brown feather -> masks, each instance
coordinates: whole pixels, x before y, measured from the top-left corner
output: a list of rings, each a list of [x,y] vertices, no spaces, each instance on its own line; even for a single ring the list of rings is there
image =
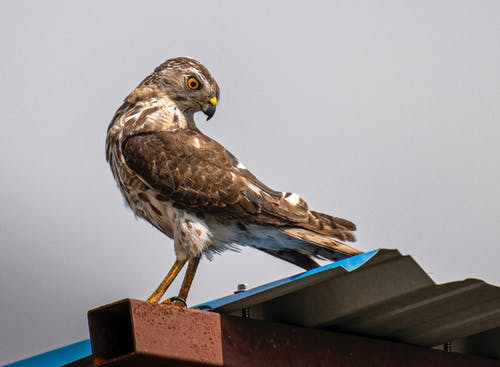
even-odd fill
[[[297,238],[310,243],[314,244],[332,251],[347,255],[353,255],[362,253],[362,252],[354,248],[334,239],[305,229],[299,228],[282,228],[281,231],[292,237]],[[329,258],[329,256],[323,256]]]
[[[168,60],[155,69],[126,99],[122,106],[117,110],[109,127],[106,142],[106,157],[110,164],[114,176],[127,202],[137,216],[144,218],[171,238],[178,223],[178,213],[196,213],[198,218],[229,226],[236,225],[240,230],[247,225],[257,231],[280,234],[262,239],[257,248],[279,258],[307,269],[318,266],[313,257],[335,260],[360,252],[340,241],[355,241],[353,232],[357,227],[348,220],[309,210],[306,202],[295,194],[273,190],[259,180],[239,163],[237,159],[220,144],[201,133],[195,126],[193,114],[203,108],[199,102],[214,98],[219,99],[219,87],[206,68],[195,60],[182,57]],[[185,90],[185,77],[194,72],[204,83],[204,89],[196,92]],[[243,237],[242,244],[252,245],[252,238]],[[233,227],[228,227],[236,236],[239,232]],[[269,231],[270,227],[276,227],[276,231]],[[266,246],[267,239],[274,242]],[[260,232],[253,232],[258,239]],[[231,241],[239,243],[230,237],[227,242]]]
[[[127,165],[141,177],[145,182],[164,196],[173,201],[177,207],[201,210],[228,218],[237,218],[243,222],[301,229],[308,230],[302,235],[312,239],[307,242],[322,243],[318,238],[322,235],[327,236],[323,243],[331,243],[331,237],[344,241],[356,241],[352,232],[357,227],[348,220],[309,210],[306,202],[301,199],[294,206],[285,199],[289,193],[283,193],[269,188],[261,182],[246,169],[242,170],[236,168],[237,160],[224,147],[196,130],[181,129],[174,131],[166,131],[137,134],[127,138],[122,145],[123,154]],[[197,139],[199,148],[189,143]],[[251,189],[252,184],[258,191]]]

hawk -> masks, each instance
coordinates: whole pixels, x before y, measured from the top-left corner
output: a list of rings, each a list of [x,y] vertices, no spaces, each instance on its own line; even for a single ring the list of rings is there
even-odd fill
[[[259,180],[233,155],[221,145],[201,132],[195,125],[194,114],[200,110],[210,119],[215,113],[220,91],[217,82],[202,64],[192,58],[181,57],[168,60],[161,64],[130,93],[116,112],[107,130],[106,155],[114,177],[128,205],[137,216],[144,219],[173,240],[176,260],[164,279],[148,299],[149,302],[158,303],[172,282],[187,262],[188,266],[179,294],[169,301],[179,306],[184,305],[200,259],[203,254],[209,259],[216,253],[239,246],[250,246],[306,269],[317,267],[316,258],[334,261],[361,252],[343,243],[356,240],[352,232],[357,228],[351,221],[310,210],[304,200],[298,194],[273,190]]]

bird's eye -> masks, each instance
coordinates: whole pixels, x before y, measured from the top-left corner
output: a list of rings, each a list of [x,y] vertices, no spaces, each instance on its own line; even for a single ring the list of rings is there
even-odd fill
[[[189,89],[193,90],[197,90],[199,89],[201,85],[199,81],[194,77],[189,77],[187,81],[187,85]]]

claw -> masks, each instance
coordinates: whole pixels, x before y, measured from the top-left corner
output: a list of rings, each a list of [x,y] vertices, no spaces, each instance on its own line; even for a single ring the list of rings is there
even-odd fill
[[[181,297],[171,297],[162,302],[162,304],[178,306],[178,307],[187,308],[187,304],[186,300]]]

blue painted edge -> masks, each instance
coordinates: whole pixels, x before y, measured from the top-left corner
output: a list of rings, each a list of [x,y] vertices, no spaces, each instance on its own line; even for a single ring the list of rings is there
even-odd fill
[[[191,307],[206,310],[213,310],[221,307],[225,305],[245,298],[279,286],[323,272],[336,268],[341,267],[350,272],[362,266],[372,258],[379,252],[379,249],[375,249],[361,254],[352,256],[326,265],[319,267],[285,278],[253,288],[247,291],[226,296]]]
[[[86,339],[66,346],[43,353],[12,363],[2,366],[3,367],[59,367],[88,356],[92,354],[90,340]]]

